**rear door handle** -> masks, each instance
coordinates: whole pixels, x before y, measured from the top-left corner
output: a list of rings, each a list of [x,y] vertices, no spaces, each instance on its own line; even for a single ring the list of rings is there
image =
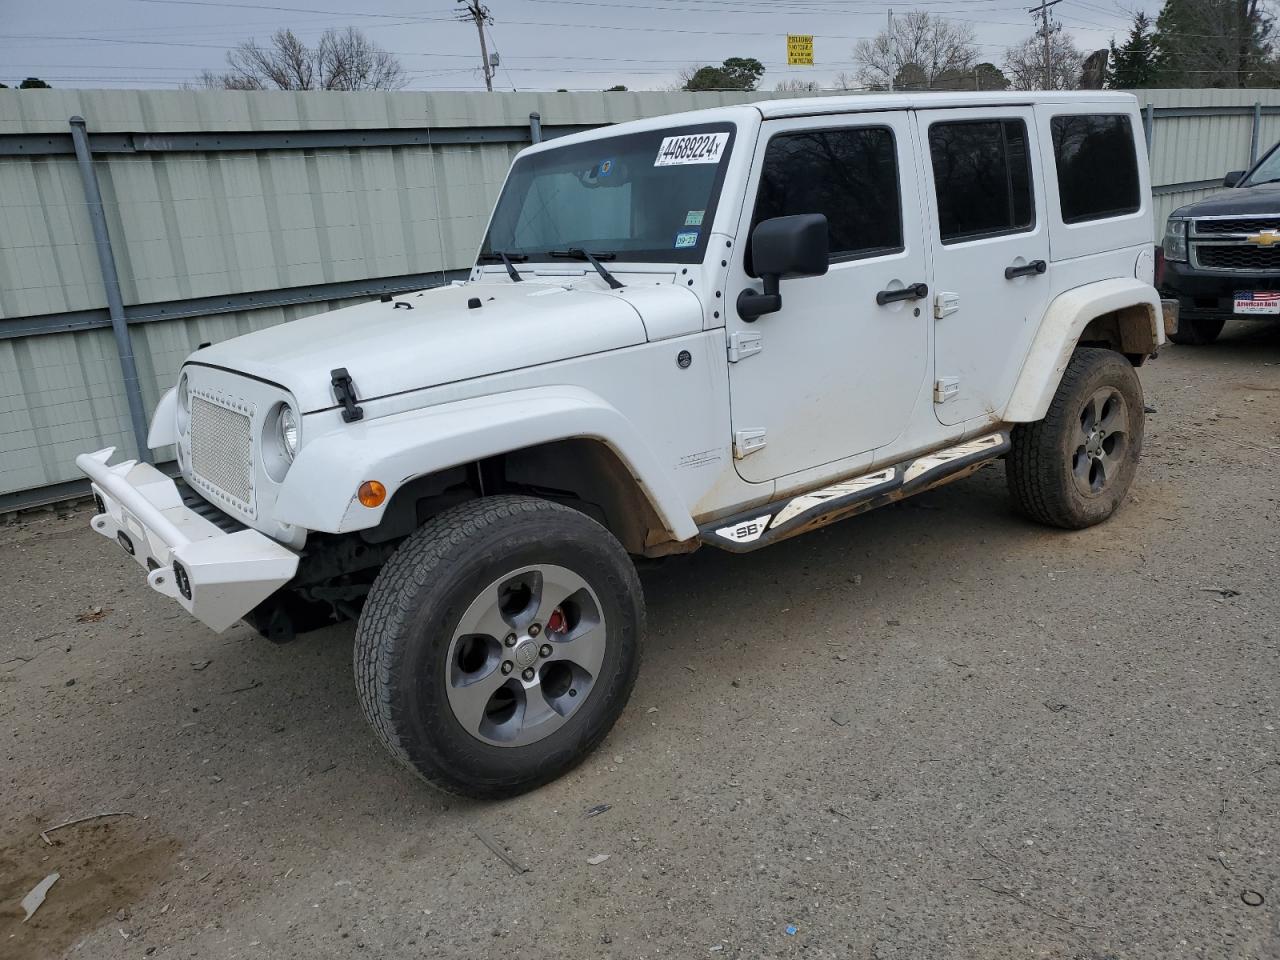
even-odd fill
[[[1015,279],[1022,276],[1041,275],[1045,273],[1047,269],[1047,264],[1045,260],[1041,259],[1037,259],[1020,266],[1011,265],[1005,268],[1004,275],[1007,280]]]
[[[876,303],[882,306],[892,302],[923,299],[927,297],[929,291],[926,283],[917,283],[894,290],[881,290],[876,295]]]

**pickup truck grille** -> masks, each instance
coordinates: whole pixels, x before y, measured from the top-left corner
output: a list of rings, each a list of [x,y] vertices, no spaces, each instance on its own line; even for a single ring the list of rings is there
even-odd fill
[[[1280,248],[1242,244],[1195,244],[1196,265],[1203,269],[1236,272],[1280,273]]]
[[[1262,216],[1258,217],[1223,218],[1217,219],[1202,219],[1194,221],[1193,234],[1201,236],[1228,234],[1249,234],[1268,229],[1280,230],[1280,216]]]
[[[213,499],[229,505],[252,518],[254,511],[252,422],[247,409],[243,412],[193,392],[191,399],[190,438],[192,482],[200,489],[212,495]]]

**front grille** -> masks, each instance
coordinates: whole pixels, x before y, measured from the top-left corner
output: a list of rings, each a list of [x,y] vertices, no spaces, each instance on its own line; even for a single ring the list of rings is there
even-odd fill
[[[194,393],[191,398],[190,436],[192,480],[195,484],[215,497],[252,516],[254,508],[253,480],[252,423],[247,406],[243,412]]]
[[[1195,220],[1192,232],[1197,235],[1242,234],[1254,233],[1267,229],[1280,230],[1280,216],[1262,216],[1258,217],[1249,217]]]
[[[1240,272],[1280,273],[1280,248],[1270,247],[1265,248],[1247,244],[1215,245],[1199,244],[1194,247],[1198,266],[1207,269]]]

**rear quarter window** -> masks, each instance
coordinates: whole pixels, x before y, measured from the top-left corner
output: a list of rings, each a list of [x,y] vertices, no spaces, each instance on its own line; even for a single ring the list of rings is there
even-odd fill
[[[1138,170],[1133,131],[1129,116],[1124,114],[1055,115],[1051,120],[1051,131],[1055,157],[1062,221],[1068,224],[1111,218],[1137,212],[1141,207]]]

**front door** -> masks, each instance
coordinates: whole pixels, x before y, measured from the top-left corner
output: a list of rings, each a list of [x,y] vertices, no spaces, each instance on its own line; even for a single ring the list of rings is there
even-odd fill
[[[935,412],[941,424],[952,425],[976,418],[995,418],[1008,400],[1048,301],[1049,240],[1042,178],[1036,176],[1036,123],[1032,108],[1002,107],[997,108],[918,111],[919,137],[924,146],[933,265],[935,329]]]
[[[730,384],[735,456],[740,477],[762,483],[891,444],[905,429],[927,372],[928,299],[906,299],[901,291],[927,282],[914,127],[907,112],[815,117],[767,122],[762,129],[738,236],[747,238],[756,222],[782,215],[821,213],[828,218],[831,260],[827,275],[781,281],[782,310],[746,323],[737,314],[734,301],[744,288],[763,289],[751,271],[749,242],[738,245],[727,283],[725,308],[730,347]],[[886,303],[877,302],[882,290],[893,295]]]

